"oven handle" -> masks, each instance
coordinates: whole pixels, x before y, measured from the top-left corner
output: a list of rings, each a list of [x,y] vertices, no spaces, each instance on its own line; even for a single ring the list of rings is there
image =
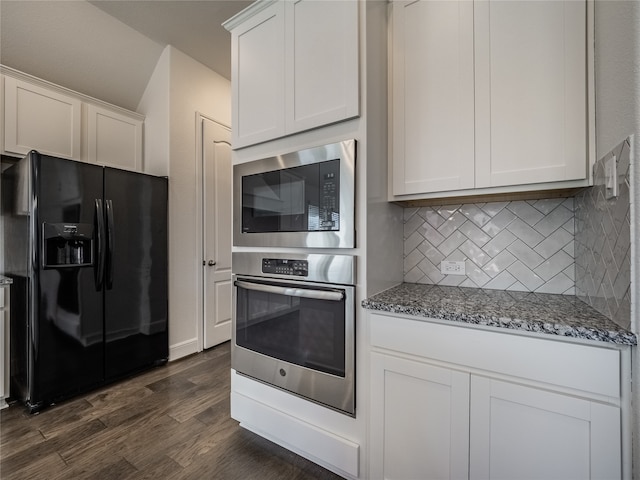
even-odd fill
[[[235,286],[249,290],[292,296],[323,300],[338,301],[342,301],[346,295],[341,291],[335,291],[315,290],[303,288],[285,287],[280,286],[255,283],[238,280],[234,282]]]

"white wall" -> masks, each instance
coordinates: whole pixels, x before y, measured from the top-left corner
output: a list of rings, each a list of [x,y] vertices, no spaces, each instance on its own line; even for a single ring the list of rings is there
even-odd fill
[[[0,20],[0,55],[3,65],[130,110],[134,110],[164,46],[128,26],[86,1],[68,0],[40,1],[2,0]]]
[[[597,0],[595,6],[596,134],[597,158],[600,158],[628,136],[634,135],[631,171],[631,214],[632,262],[631,283],[632,287],[631,328],[636,335],[640,335],[640,245],[638,238],[640,232],[640,27],[640,1],[613,1]],[[634,478],[640,478],[640,381],[640,357],[635,353],[633,369],[634,381],[633,404],[635,405],[633,422],[634,448]]]
[[[231,82],[169,45],[163,53],[140,104],[138,111],[146,115],[145,134],[145,170],[169,176],[169,337],[170,361],[201,350],[199,335],[201,328],[201,285],[200,280],[202,256],[201,251],[201,223],[199,219],[201,185],[198,173],[200,159],[196,158],[197,152],[196,111],[223,124],[230,125],[231,117]]]
[[[169,172],[170,108],[169,82],[170,62],[170,47],[166,47],[162,53],[158,61],[136,110],[145,115],[143,172],[163,176],[168,176]]]

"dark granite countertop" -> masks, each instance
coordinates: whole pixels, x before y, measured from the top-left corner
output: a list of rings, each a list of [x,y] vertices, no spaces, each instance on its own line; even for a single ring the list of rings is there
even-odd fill
[[[575,296],[469,288],[404,283],[362,301],[362,307],[372,310],[405,314],[477,325],[496,327],[627,345],[637,345],[636,335],[622,328]]]

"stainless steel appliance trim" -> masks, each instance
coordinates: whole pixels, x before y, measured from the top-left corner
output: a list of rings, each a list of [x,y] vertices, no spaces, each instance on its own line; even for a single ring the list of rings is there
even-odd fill
[[[246,275],[258,277],[282,278],[298,281],[327,283],[345,285],[356,285],[356,261],[353,255],[310,254],[298,253],[251,252],[232,252],[232,274]],[[308,262],[308,275],[304,277],[280,274],[266,274],[262,272],[262,262],[263,258],[298,260],[304,260]]]
[[[298,288],[284,287],[273,285],[243,281],[236,281],[235,285],[244,289],[290,296],[332,301],[340,301],[344,299],[344,293],[341,291],[316,290],[304,288]]]
[[[355,224],[355,177],[356,143],[354,139],[316,147],[253,161],[233,166],[233,246],[262,247],[342,248],[354,248],[356,243]],[[250,175],[321,162],[340,158],[340,231],[242,233],[242,176]]]

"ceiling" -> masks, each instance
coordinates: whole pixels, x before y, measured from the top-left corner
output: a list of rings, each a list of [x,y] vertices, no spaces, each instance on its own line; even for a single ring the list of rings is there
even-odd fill
[[[159,57],[166,46],[171,45],[228,79],[230,75],[230,34],[220,24],[251,4],[251,0],[129,0],[0,0],[0,63],[43,79],[132,110],[136,109]]]
[[[88,0],[91,4],[149,38],[163,45],[172,45],[228,79],[231,71],[230,58],[230,33],[220,25],[253,2],[250,0],[131,0],[127,1],[117,0]]]

